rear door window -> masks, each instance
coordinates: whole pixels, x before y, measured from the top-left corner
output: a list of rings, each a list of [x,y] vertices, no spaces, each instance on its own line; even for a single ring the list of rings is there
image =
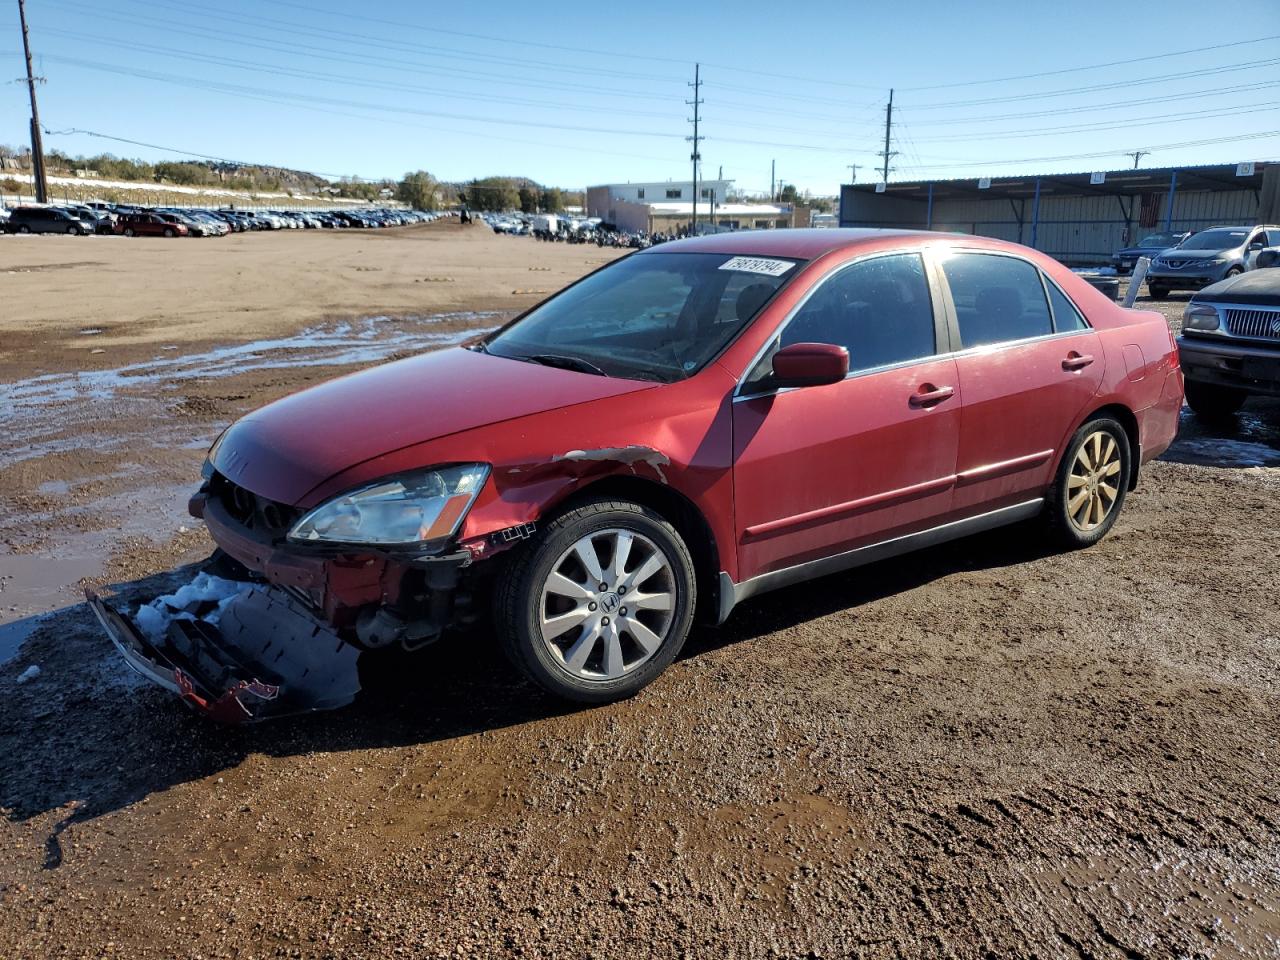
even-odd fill
[[[1053,322],[1039,270],[1028,262],[1008,256],[982,253],[953,253],[942,258],[942,270],[952,293],[963,349],[1050,335],[1053,331]]]
[[[894,254],[867,259],[844,268],[820,284],[783,330],[780,346],[801,342],[829,343],[847,347],[851,373],[929,357],[936,353],[933,303],[920,254]]]
[[[1088,329],[1088,326],[1079,310],[1069,298],[1046,276],[1045,284],[1052,310],[1054,330],[1060,333]]]

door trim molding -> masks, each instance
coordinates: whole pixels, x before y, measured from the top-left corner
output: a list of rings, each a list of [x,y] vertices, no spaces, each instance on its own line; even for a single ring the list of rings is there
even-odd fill
[[[750,526],[743,531],[743,541],[760,539],[819,521],[831,520],[866,509],[924,496],[949,489],[957,483],[957,475],[948,476],[882,492],[853,500]]]
[[[1044,464],[1054,456],[1055,449],[1046,450],[962,471],[957,474],[957,485],[964,485],[982,481],[1017,472]]]
[[[1024,502],[861,547],[849,551],[766,573],[739,583],[734,582],[727,572],[721,571],[719,575],[719,606],[717,623],[723,623],[738,604],[753,596],[807,580],[839,572],[1033,517],[1040,513],[1045,499],[1038,497]]]

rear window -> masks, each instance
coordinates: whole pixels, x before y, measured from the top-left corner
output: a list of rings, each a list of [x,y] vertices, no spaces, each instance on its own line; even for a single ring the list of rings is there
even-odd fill
[[[1028,262],[1003,255],[980,253],[953,253],[943,258],[942,267],[954,301],[963,348],[968,348],[1047,335],[1053,333],[1053,324],[1039,270]]]

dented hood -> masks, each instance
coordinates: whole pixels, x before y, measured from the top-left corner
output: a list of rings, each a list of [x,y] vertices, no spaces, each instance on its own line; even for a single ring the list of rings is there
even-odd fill
[[[213,466],[227,478],[259,495],[278,502],[306,506],[306,495],[330,477],[368,460],[433,439],[519,417],[654,387],[655,383],[603,377],[503,358],[453,347],[369,369],[290,395],[240,419],[226,431],[214,454]]]

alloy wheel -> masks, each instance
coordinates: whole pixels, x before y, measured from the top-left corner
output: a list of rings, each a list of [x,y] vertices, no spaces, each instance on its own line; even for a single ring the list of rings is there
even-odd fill
[[[1100,526],[1114,509],[1120,490],[1122,462],[1119,445],[1107,431],[1097,430],[1087,436],[1077,451],[1067,482],[1067,513],[1073,525],[1082,532],[1089,532]]]
[[[650,538],[632,530],[611,528],[584,535],[560,555],[543,584],[537,609],[542,640],[561,669],[575,678],[596,681],[613,681],[631,672],[655,655],[668,637],[676,605],[675,577],[667,557]]]

